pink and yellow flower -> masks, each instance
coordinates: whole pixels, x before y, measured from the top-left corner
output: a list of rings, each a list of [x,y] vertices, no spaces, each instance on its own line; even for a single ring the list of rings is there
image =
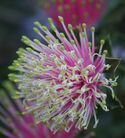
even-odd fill
[[[73,127],[68,133],[64,131],[61,131],[55,134],[52,133],[44,124],[40,123],[36,125],[32,116],[33,115],[28,114],[22,115],[22,112],[24,112],[24,108],[23,108],[21,103],[20,100],[19,100],[14,101],[9,95],[9,99],[7,96],[8,94],[6,95],[4,94],[4,96],[2,96],[0,103],[0,132],[5,136],[9,138],[74,138],[77,132],[77,130]],[[10,88],[13,92],[16,91],[11,83],[7,81],[8,82],[4,82],[7,84],[7,88],[8,86],[10,87],[6,89],[8,89]],[[5,92],[5,91],[2,92],[0,89],[0,94],[2,93],[6,93]],[[9,91],[10,93],[10,90]]]
[[[48,13],[49,17],[52,17],[55,23],[60,27],[60,24],[58,20],[57,19],[58,16],[62,16],[65,20],[65,23],[66,25],[70,23],[72,24],[74,28],[80,24],[85,23],[90,27],[99,21],[101,17],[102,16],[107,4],[108,0],[53,0],[48,0],[45,5],[47,13]]]
[[[102,88],[108,88],[112,93],[113,98],[114,96],[114,92],[112,87],[117,85],[116,80],[107,79],[103,71],[110,69],[110,65],[105,63],[107,51],[103,50],[104,40],[100,40],[100,48],[98,52],[95,50],[94,27],[91,28],[92,34],[92,42],[89,42],[87,35],[86,27],[85,23],[79,26],[79,38],[76,38],[72,28],[72,24],[68,24],[68,30],[63,19],[63,18],[59,16],[59,20],[61,23],[64,30],[64,33],[58,31],[53,23],[52,19],[49,19],[49,22],[54,33],[53,35],[46,27],[41,25],[39,22],[35,22],[36,27],[34,29],[42,38],[45,42],[44,44],[35,38],[33,42],[25,36],[21,37],[24,43],[32,48],[20,49],[17,53],[19,54],[19,58],[14,62],[10,69],[14,70],[19,71],[19,74],[10,74],[9,77],[13,80],[18,83],[18,87],[21,92],[17,93],[17,97],[24,98],[23,102],[25,107],[28,112],[32,113],[37,123],[42,122],[46,124],[51,130],[55,132],[61,129],[65,129],[65,131],[69,131],[74,126],[79,129],[83,128],[86,130],[92,117],[94,116],[95,122],[94,128],[97,126],[98,120],[96,116],[96,110],[98,106],[101,106],[104,111],[109,111],[106,105],[106,99],[107,95]]]

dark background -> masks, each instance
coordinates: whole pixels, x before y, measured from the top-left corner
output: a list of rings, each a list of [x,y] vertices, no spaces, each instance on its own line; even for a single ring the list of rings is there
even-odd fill
[[[23,34],[27,35],[31,38],[32,38],[36,35],[35,34],[32,30],[33,26],[33,22],[37,20],[45,24],[47,23],[47,16],[46,11],[43,10],[43,3],[46,1],[38,0],[0,0],[0,85],[1,87],[2,82],[8,78],[8,74],[9,72],[8,67],[16,57],[16,52],[19,47],[26,47],[20,42],[21,37]],[[110,41],[110,43],[112,46],[111,53],[113,57],[117,57],[121,59],[121,63],[119,67],[116,72],[117,76],[119,74],[118,85],[115,91],[119,99],[125,108],[125,1],[125,0],[109,0],[108,4],[106,7],[105,14],[100,22],[97,27],[97,36],[105,36],[109,37]],[[125,138],[125,109],[121,109],[119,105],[111,100],[109,100],[109,106],[111,110],[110,112],[99,111],[99,116],[100,120],[99,124],[93,133],[93,130],[90,130],[84,132],[86,133],[90,133],[90,137],[101,138]],[[79,138],[83,136],[83,132],[81,132],[78,137],[80,137]]]

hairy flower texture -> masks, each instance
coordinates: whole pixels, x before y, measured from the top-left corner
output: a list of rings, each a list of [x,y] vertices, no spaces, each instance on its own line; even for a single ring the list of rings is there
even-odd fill
[[[62,16],[65,20],[65,24],[71,23],[72,24],[74,28],[78,25],[84,22],[90,27],[96,23],[97,22],[98,22],[102,15],[105,9],[108,2],[108,0],[48,0],[45,5],[47,13],[48,13],[49,17],[52,17],[57,25],[58,26],[60,27],[60,24],[58,20],[57,19],[58,16]]]
[[[16,60],[10,68],[10,69],[15,70],[20,72],[20,74],[9,74],[10,79],[18,83],[18,86],[21,91],[20,93],[17,93],[17,97],[24,98],[23,102],[26,108],[27,112],[32,112],[37,123],[42,121],[48,125],[52,131],[56,131],[60,129],[64,129],[68,131],[74,126],[79,129],[83,128],[83,126],[86,130],[93,115],[95,119],[95,123],[94,127],[96,127],[98,120],[96,116],[96,109],[99,104],[103,110],[108,111],[106,104],[106,99],[107,95],[102,90],[103,87],[108,88],[112,93],[113,98],[114,94],[112,87],[113,86],[117,85],[116,80],[108,79],[105,76],[103,72],[106,68],[107,71],[110,67],[110,65],[105,63],[106,55],[107,51],[105,50],[103,51],[104,40],[100,40],[100,49],[98,53],[95,52],[94,27],[91,28],[92,34],[92,42],[88,41],[87,33],[85,24],[82,24],[79,28],[79,39],[77,39],[72,29],[72,25],[70,23],[67,30],[63,18],[59,16],[59,20],[64,28],[65,35],[57,30],[53,23],[52,19],[49,18],[49,22],[55,34],[50,33],[48,29],[44,26],[42,26],[39,22],[35,22],[35,25],[40,29],[34,28],[34,30],[46,41],[46,45],[37,40],[32,41],[23,35],[22,39],[24,43],[32,48],[21,49],[17,52],[19,55],[19,59]]]
[[[77,132],[77,130],[73,127],[68,133],[64,131],[61,131],[55,134],[52,133],[46,126],[41,123],[40,123],[36,125],[32,116],[33,115],[27,114],[23,115],[20,113],[24,111],[24,109],[21,103],[20,104],[20,100],[18,100],[14,101],[9,94],[10,90],[7,93],[7,95],[4,94],[4,98],[3,95],[0,102],[0,135],[2,132],[3,136],[10,138],[74,138]],[[13,87],[10,82],[6,82],[7,86],[7,87],[12,88],[14,93],[15,89],[13,89]],[[3,93],[5,93],[5,89],[3,92],[0,90],[0,94]]]

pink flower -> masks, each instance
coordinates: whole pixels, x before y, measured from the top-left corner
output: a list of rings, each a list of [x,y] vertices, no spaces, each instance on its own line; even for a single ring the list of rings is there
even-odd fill
[[[62,16],[65,20],[65,23],[66,25],[70,23],[72,24],[74,28],[80,24],[85,23],[90,27],[96,23],[97,22],[98,22],[102,15],[106,7],[107,3],[108,0],[53,0],[55,1],[51,0],[50,1],[46,3],[46,10],[50,18],[51,17],[52,17],[55,23],[60,27],[59,21],[57,19],[58,16]]]
[[[37,123],[44,122],[51,130],[55,132],[61,129],[68,131],[74,126],[79,129],[83,128],[86,130],[93,115],[95,119],[95,123],[94,127],[96,127],[98,120],[96,116],[96,108],[100,105],[104,111],[109,111],[106,105],[106,98],[107,96],[103,89],[104,87],[109,89],[112,93],[114,99],[114,92],[112,87],[117,85],[116,80],[107,79],[104,73],[104,70],[108,70],[111,66],[105,62],[107,50],[103,50],[104,40],[100,40],[100,48],[99,52],[95,51],[94,27],[91,28],[92,34],[92,42],[89,42],[87,35],[86,29],[86,25],[82,24],[79,28],[79,38],[77,39],[72,29],[72,25],[70,24],[66,27],[62,17],[58,16],[64,30],[64,33],[58,31],[51,19],[49,19],[50,25],[54,32],[54,36],[45,26],[42,26],[39,22],[35,22],[35,25],[39,28],[38,30],[35,26],[34,30],[45,40],[44,44],[37,40],[32,41],[24,35],[22,39],[24,43],[32,48],[20,49],[17,53],[19,54],[19,58],[14,62],[10,69],[14,70],[19,71],[19,74],[9,74],[10,79],[18,83],[18,87],[21,92],[17,93],[17,97],[24,98],[23,102],[25,107],[27,111],[32,113]]]
[[[21,115],[21,111],[22,113],[24,110],[19,100],[15,101],[9,97],[9,99],[8,100],[7,96],[4,96],[2,103],[0,103],[0,123],[1,121],[0,129],[2,133],[3,134],[8,137],[11,138],[74,138],[74,137],[76,134],[76,129],[74,128],[72,128],[70,132],[66,133],[68,132],[61,131],[55,134],[54,134],[44,125],[42,123],[36,124],[35,123],[32,116],[29,114]],[[13,87],[10,82],[6,82],[11,88]],[[13,90],[15,91],[14,88]]]

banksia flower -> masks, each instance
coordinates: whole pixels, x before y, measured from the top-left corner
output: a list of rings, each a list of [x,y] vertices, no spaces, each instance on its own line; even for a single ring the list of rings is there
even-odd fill
[[[75,29],[79,24],[82,24],[84,22],[90,27],[99,21],[99,20],[103,14],[104,10],[105,9],[108,2],[108,0],[53,0],[48,0],[45,5],[46,8],[45,8],[50,18],[51,17],[52,17],[57,25],[58,26],[60,27],[59,21],[57,19],[58,16],[62,16],[65,20],[65,24],[71,23]]]
[[[21,92],[17,93],[16,97],[23,98],[23,103],[27,111],[28,112],[32,113],[35,119],[36,123],[42,122],[46,124],[52,131],[56,132],[57,130],[64,129],[68,131],[74,126],[79,129],[84,128],[86,130],[93,115],[95,119],[95,123],[94,127],[96,127],[98,120],[96,116],[96,110],[98,106],[101,106],[103,110],[107,111],[109,110],[106,105],[106,100],[107,94],[103,91],[103,87],[109,89],[114,97],[114,92],[112,87],[117,85],[116,80],[107,79],[104,74],[104,70],[108,70],[110,67],[110,65],[105,63],[107,50],[103,50],[104,40],[100,40],[100,47],[99,52],[95,51],[94,27],[91,28],[92,34],[92,42],[88,41],[87,33],[85,24],[79,25],[79,38],[77,39],[72,29],[72,25],[70,23],[67,30],[63,18],[59,16],[59,20],[64,28],[64,33],[60,33],[57,29],[53,23],[52,19],[49,18],[49,22],[54,33],[54,35],[44,26],[42,26],[39,22],[35,22],[36,27],[33,29],[44,39],[45,43],[44,44],[38,40],[31,41],[30,39],[25,36],[22,37],[22,41],[32,48],[20,49],[17,53],[20,57],[8,68],[19,72],[19,74],[9,74],[10,79],[18,83],[18,87]]]
[[[46,126],[41,123],[40,123],[36,125],[32,116],[33,115],[28,114],[22,115],[22,113],[24,110],[24,109],[21,104],[19,100],[14,101],[14,99],[12,99],[10,93],[10,88],[13,94],[14,91],[16,91],[13,86],[10,82],[6,81],[4,84],[8,90],[0,90],[0,95],[2,95],[0,98],[1,98],[0,103],[0,135],[2,132],[2,135],[7,137],[10,138],[74,138],[74,137],[76,134],[76,129],[74,128],[71,129],[70,132],[61,131],[55,134],[52,133]]]

